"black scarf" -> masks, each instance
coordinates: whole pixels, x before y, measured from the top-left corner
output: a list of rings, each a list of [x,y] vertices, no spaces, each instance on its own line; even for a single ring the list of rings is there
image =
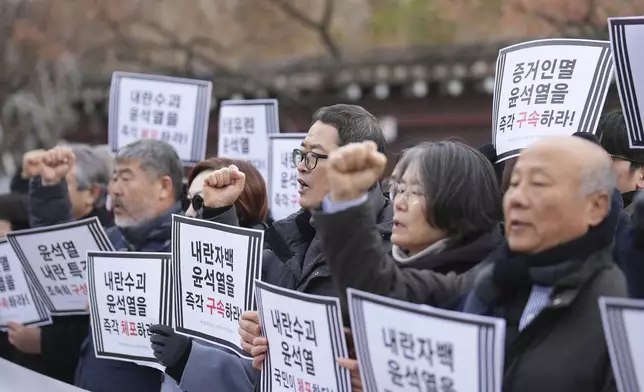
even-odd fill
[[[170,239],[172,231],[172,214],[183,215],[182,207],[180,202],[176,202],[175,204],[159,216],[139,225],[130,227],[122,228],[121,231],[125,239],[131,244],[134,249],[139,249],[146,243],[152,241],[158,241],[162,242]]]
[[[510,251],[506,242],[497,249],[490,257],[494,264],[487,277],[483,276],[477,282],[475,290],[481,299],[492,301],[491,294],[496,299],[513,297],[519,292],[529,290],[535,285],[552,286],[566,276],[580,269],[587,258],[591,255],[611,245],[616,229],[620,211],[613,206],[608,216],[597,226],[593,227],[584,235],[571,241],[537,254],[531,255],[516,253]]]

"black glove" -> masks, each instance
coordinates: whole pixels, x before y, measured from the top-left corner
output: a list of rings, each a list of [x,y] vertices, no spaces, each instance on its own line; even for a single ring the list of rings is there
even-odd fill
[[[166,373],[172,377],[179,383],[188,360],[192,344],[191,340],[187,337],[177,334],[171,327],[162,325],[154,325],[149,328],[151,335],[150,340],[155,357],[162,365],[166,366]]]

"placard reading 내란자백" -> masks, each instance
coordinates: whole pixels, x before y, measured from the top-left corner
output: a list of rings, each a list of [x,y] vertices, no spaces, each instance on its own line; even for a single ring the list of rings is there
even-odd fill
[[[352,332],[364,390],[400,392],[414,390],[444,390],[464,392],[501,392],[504,362],[505,332],[505,320],[501,319],[444,310],[405,302],[348,288],[348,303],[350,312]]]
[[[175,292],[177,303],[173,326],[177,332],[222,346],[231,350],[241,356],[248,357],[250,355],[242,350],[238,333],[239,320],[243,312],[256,309],[254,290],[255,281],[261,274],[263,239],[264,230],[245,229],[177,215],[173,215],[172,248],[174,275],[176,279]]]
[[[493,109],[493,137],[498,162],[518,156],[521,150],[528,147],[534,142],[547,137],[558,136],[569,136],[576,132],[595,132],[610,83],[613,65],[609,42],[575,39],[548,39],[522,43],[501,49],[497,62]]]

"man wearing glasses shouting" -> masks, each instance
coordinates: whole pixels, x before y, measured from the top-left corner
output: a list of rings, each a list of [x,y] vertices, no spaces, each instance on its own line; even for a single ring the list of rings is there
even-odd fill
[[[328,154],[341,146],[357,142],[372,141],[376,143],[379,152],[384,153],[386,143],[377,119],[362,107],[351,105],[340,104],[319,109],[314,115],[310,129],[300,148],[293,151],[293,164],[297,167],[301,210],[282,220],[274,222],[265,233],[266,244],[263,255],[262,280],[274,285],[311,294],[327,296],[340,296],[335,287],[328,267],[321,252],[320,242],[316,235],[315,224],[311,220],[311,210],[319,207],[329,191],[326,172]],[[194,342],[168,329],[163,337],[154,338],[166,342],[157,347],[157,357],[166,368],[166,373],[173,377],[180,385],[181,390],[192,391],[211,390],[213,385],[218,385],[218,391],[252,392],[259,377],[259,369],[253,369],[251,362],[217,348]],[[244,188],[246,176],[233,165],[214,172],[204,181],[202,218],[232,225],[238,225],[234,204]],[[380,186],[377,182],[368,194],[369,200],[383,238],[383,245],[387,252],[391,250],[390,240],[393,216],[392,203],[382,193]],[[240,321],[240,333],[244,350],[254,354],[267,348],[267,343],[253,341],[259,336],[259,321],[257,312],[245,312]],[[263,356],[255,355],[256,364],[263,362]],[[337,208],[342,208],[341,204],[333,204]]]

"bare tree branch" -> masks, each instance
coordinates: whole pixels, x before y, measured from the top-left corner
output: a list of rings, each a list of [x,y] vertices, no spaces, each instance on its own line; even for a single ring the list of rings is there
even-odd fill
[[[308,108],[307,104],[301,98],[286,90],[276,90],[269,81],[237,70],[206,54],[204,50],[208,49],[220,54],[224,54],[230,49],[213,39],[206,37],[196,37],[186,40],[181,40],[177,34],[155,20],[150,20],[143,17],[137,11],[125,18],[113,19],[105,12],[100,12],[100,18],[110,30],[115,37],[105,42],[101,43],[101,47],[95,47],[85,51],[84,56],[105,48],[104,44],[108,44],[114,49],[125,49],[128,54],[127,62],[132,64],[143,65],[148,69],[159,71],[162,68],[151,59],[153,53],[167,53],[174,56],[181,54],[184,60],[182,64],[172,67],[165,67],[165,72],[188,77],[192,77],[197,62],[205,65],[218,76],[217,83],[233,89],[243,90],[244,86],[250,83],[261,89],[274,92],[280,100],[288,104]],[[158,41],[134,36],[126,32],[134,27],[142,27],[158,36]]]
[[[301,24],[305,27],[315,31],[331,56],[333,60],[338,61],[342,60],[342,53],[339,47],[333,38],[331,32],[331,26],[334,12],[335,0],[325,0],[323,15],[319,22],[312,19],[297,9],[287,0],[267,0],[277,7],[288,16]]]

